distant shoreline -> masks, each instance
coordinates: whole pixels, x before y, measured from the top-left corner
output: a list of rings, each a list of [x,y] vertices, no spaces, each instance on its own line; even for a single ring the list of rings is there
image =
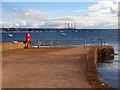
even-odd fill
[[[79,31],[77,32],[84,31],[89,31],[102,30],[102,31],[107,30],[120,30],[118,29],[83,29],[69,28],[1,28],[0,31],[2,33],[15,32],[33,32],[31,31],[35,32],[33,31],[40,32],[74,32]]]

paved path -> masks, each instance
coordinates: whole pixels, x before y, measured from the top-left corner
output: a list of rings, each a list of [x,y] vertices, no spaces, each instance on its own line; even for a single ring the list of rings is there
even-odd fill
[[[2,85],[3,83],[3,88],[94,88],[86,81],[85,74],[85,70],[86,64],[85,62],[86,58],[84,54],[84,48],[82,47],[78,47],[74,48],[57,48],[49,49],[51,48],[44,49],[46,48],[40,49],[30,49],[11,51],[4,51],[3,54],[3,70],[3,78]],[[90,50],[88,49],[90,48],[86,49],[86,52]]]

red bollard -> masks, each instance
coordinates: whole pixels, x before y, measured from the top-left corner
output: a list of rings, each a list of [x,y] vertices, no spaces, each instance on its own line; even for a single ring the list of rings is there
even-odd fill
[[[30,34],[28,34],[30,33],[26,34],[26,48],[28,48],[30,41]]]

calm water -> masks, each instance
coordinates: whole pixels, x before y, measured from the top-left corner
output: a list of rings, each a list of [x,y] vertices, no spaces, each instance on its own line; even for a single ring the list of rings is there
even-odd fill
[[[30,32],[31,36],[31,44],[34,45],[35,45],[36,41],[40,40],[42,41],[42,45],[50,45],[50,42],[45,40],[55,40],[55,41],[51,43],[55,46],[61,45],[62,46],[69,46],[82,45],[84,44],[84,40],[86,40],[88,46],[89,45],[98,45],[98,39],[102,39],[104,40],[106,45],[110,45],[114,46],[115,52],[116,53],[118,54],[118,30],[82,30],[79,32],[62,32],[64,33],[58,32]],[[106,63],[99,63],[98,66],[98,70],[100,73],[101,80],[102,80],[116,88],[118,87],[118,71],[120,68],[118,68],[118,64],[120,63],[120,60],[117,55],[116,55],[114,59],[112,60],[110,60]],[[25,41],[25,36],[27,32],[11,32],[12,36],[13,35],[12,37],[8,36],[8,33],[3,33],[2,36],[2,42],[11,41],[16,41],[14,40],[21,41]],[[63,42],[64,40],[68,40],[68,42]],[[73,41],[77,40],[76,41],[76,42]],[[70,39],[70,43],[69,41]]]

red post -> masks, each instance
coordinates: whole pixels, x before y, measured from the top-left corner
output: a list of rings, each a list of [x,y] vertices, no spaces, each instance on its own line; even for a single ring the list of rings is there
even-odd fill
[[[27,49],[30,42],[30,34],[28,34],[30,33],[26,34],[26,47]]]

